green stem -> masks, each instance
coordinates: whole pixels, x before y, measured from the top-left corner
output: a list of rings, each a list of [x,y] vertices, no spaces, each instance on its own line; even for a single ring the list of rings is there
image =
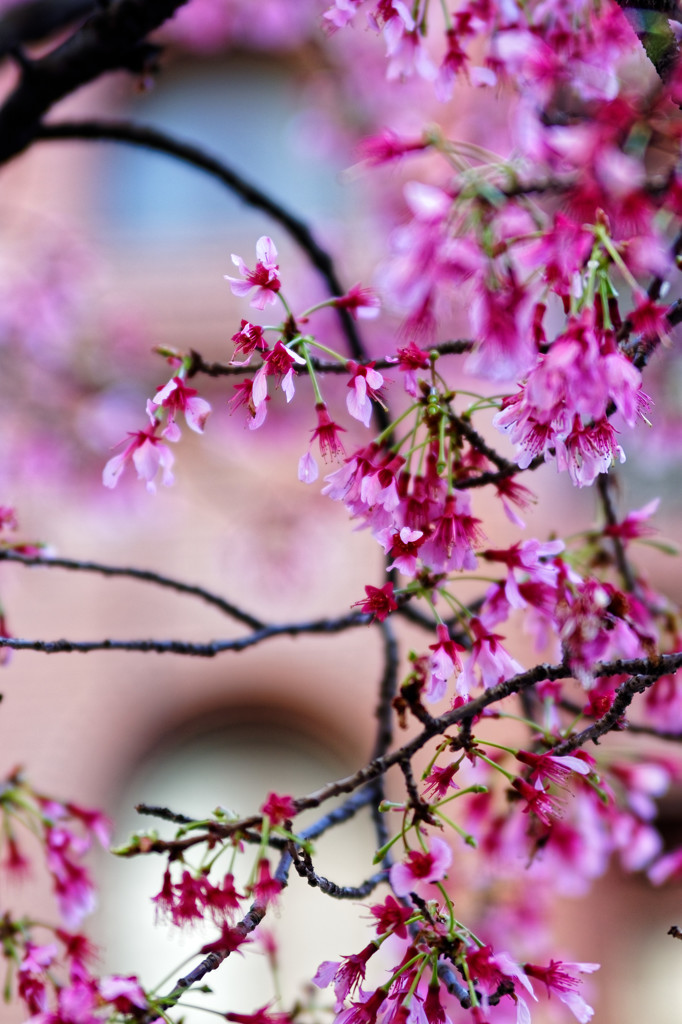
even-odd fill
[[[302,341],[300,346],[303,357],[305,360],[312,384],[316,402],[316,404],[325,404],[319,385],[315,371],[313,367],[309,351],[308,344]]]
[[[382,444],[385,439],[389,437],[397,425],[405,419],[416,409],[420,408],[420,403],[413,403],[407,410],[396,419],[383,431],[374,439],[377,444]]]
[[[343,363],[347,363],[347,358],[327,346],[320,343],[313,338],[307,338],[308,343],[331,357],[337,361]]]
[[[497,770],[509,780],[507,781],[514,782],[515,776],[501,767],[499,764],[484,755],[477,750],[476,752],[476,756]]]
[[[434,813],[450,826],[465,842],[469,846],[473,848],[477,848],[477,841],[471,834],[467,833],[464,829],[442,812],[436,807],[434,807]]]

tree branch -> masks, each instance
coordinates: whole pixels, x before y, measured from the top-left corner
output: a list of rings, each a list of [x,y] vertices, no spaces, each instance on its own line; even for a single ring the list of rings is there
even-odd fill
[[[231,376],[238,376],[253,372],[254,367],[246,363],[234,364],[218,362],[207,363],[199,353],[191,351],[192,362],[187,376],[191,377],[199,373],[212,377]],[[429,351],[437,352],[441,355],[467,353],[473,348],[474,342],[467,339],[457,339],[429,346]],[[347,364],[336,361],[330,361],[311,358],[311,363],[315,371],[321,374],[333,374],[340,375],[349,373]],[[373,365],[377,370],[396,369],[396,359],[382,358],[371,361]]]
[[[619,687],[609,710],[600,718],[589,727],[567,739],[551,749],[552,756],[559,756],[568,754],[582,746],[589,741],[597,743],[600,737],[618,726],[625,711],[637,693],[642,693],[656,680],[648,675],[637,675],[630,678]]]
[[[626,590],[630,593],[634,593],[636,588],[636,581],[631,567],[627,559],[625,548],[622,538],[616,534],[612,538],[615,560],[617,568]],[[610,490],[610,486],[612,482],[612,478],[608,473],[599,475],[597,479],[597,487],[607,526],[617,527],[618,521]]]
[[[306,254],[325,282],[331,296],[342,296],[345,290],[339,280],[330,254],[317,242],[308,226],[299,218],[224,163],[195,146],[178,140],[168,134],[153,128],[124,122],[82,121],[37,126],[34,134],[37,141],[68,139],[116,141],[144,148],[171,156],[212,176],[241,198],[247,204],[266,213],[284,228]],[[345,308],[337,307],[337,313],[353,359],[366,363],[369,358],[353,318]]]
[[[352,612],[340,617],[315,620],[309,622],[277,624],[263,627],[247,636],[230,640],[210,641],[205,644],[179,640],[121,640],[107,639],[92,641],[74,641],[66,639],[52,640],[34,640],[0,636],[0,648],[5,647],[17,650],[32,650],[47,654],[70,653],[90,653],[103,650],[182,655],[211,658],[228,651],[241,651],[276,636],[296,636],[304,634],[332,634],[370,623],[371,615],[359,612]]]
[[[171,17],[188,0],[115,0],[105,9],[100,9],[79,29],[60,46],[30,64],[24,69],[18,84],[0,109],[0,163],[7,162],[28,147],[36,138],[42,117],[58,101],[107,72],[124,69],[140,73],[155,49],[144,42],[147,36]]]
[[[188,584],[149,570],[143,570],[131,567],[117,567],[90,561],[83,561],[58,557],[35,556],[22,554],[16,551],[0,549],[0,561],[7,561],[29,566],[37,566],[95,573],[108,577],[125,577],[147,582],[182,593],[197,597],[235,619],[255,630],[261,630],[267,627],[265,623],[219,596],[199,586]]]

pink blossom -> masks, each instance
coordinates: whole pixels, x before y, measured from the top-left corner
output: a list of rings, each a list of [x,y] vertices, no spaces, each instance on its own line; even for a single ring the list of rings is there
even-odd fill
[[[519,750],[515,756],[522,763],[531,767],[529,779],[537,786],[549,782],[564,784],[573,771],[581,775],[589,775],[592,769],[585,759],[575,756],[568,755],[556,756],[549,753],[535,754],[529,751]]]
[[[56,958],[58,948],[54,944],[39,946],[28,941],[25,948],[25,955],[17,970],[18,992],[30,1013],[36,1013],[47,1010],[47,990],[45,980],[46,972]]]
[[[77,837],[65,827],[55,827],[49,826],[45,828],[46,862],[53,879],[53,884],[61,917],[68,927],[77,927],[85,916],[94,910],[96,903],[95,889],[89,874],[80,862],[83,855],[90,847],[89,839]]]
[[[253,398],[254,381],[250,378],[246,378],[234,386],[235,394],[230,401],[232,413],[241,405],[246,406],[248,416],[247,422],[250,429],[256,429],[262,425],[266,418],[268,395],[257,404]]]
[[[405,389],[412,397],[417,397],[417,370],[422,369],[428,369],[430,365],[429,353],[419,348],[413,340],[405,347],[397,350],[397,354],[399,361],[399,369],[405,373],[404,379]]]
[[[353,1002],[349,1008],[340,1012],[334,1020],[334,1024],[375,1024],[379,1009],[386,999],[387,993],[385,989],[379,988],[363,999]]]
[[[269,1012],[270,1002],[254,1012],[249,1014],[233,1012],[229,1012],[224,1015],[227,1020],[239,1024],[293,1024],[293,1019],[290,1014],[282,1012]]]
[[[463,696],[467,696],[471,688],[477,684],[475,671],[478,670],[480,684],[488,689],[522,672],[522,666],[510,656],[500,642],[504,638],[498,634],[489,633],[481,621],[475,617],[468,623],[474,635],[471,651],[457,682],[457,692]]]
[[[410,139],[404,139],[390,129],[383,129],[379,134],[365,138],[358,143],[357,151],[359,158],[365,161],[370,165],[379,165],[390,162],[401,157],[406,153],[421,150],[430,144],[422,138]]]
[[[458,761],[454,761],[445,767],[441,767],[434,765],[425,780],[426,784],[423,791],[424,796],[431,797],[440,800],[446,796],[450,788],[455,789],[459,788],[454,781],[454,776],[459,769],[460,765]]]
[[[380,935],[391,932],[399,938],[407,939],[407,929],[406,924],[413,912],[412,908],[402,906],[389,894],[383,904],[370,907],[370,912],[376,919],[377,934]]]
[[[425,695],[426,699],[433,701],[441,700],[445,693],[447,680],[456,672],[462,671],[462,664],[458,653],[466,649],[451,639],[447,626],[441,623],[436,628],[438,639],[438,643],[428,646],[433,653],[430,657],[430,675],[429,684]]]
[[[672,879],[677,880],[682,878],[682,848],[663,855],[649,869],[647,873],[650,880],[654,885],[659,885]]]
[[[423,561],[436,572],[445,572],[475,569],[477,564],[473,549],[485,537],[479,525],[481,521],[472,514],[470,493],[464,491],[458,491],[446,497],[444,505],[438,515],[432,515],[433,525],[431,531],[425,541],[421,556]]]
[[[372,411],[372,400],[381,402],[380,390],[385,382],[382,374],[375,370],[372,364],[361,366],[351,361],[347,365],[352,374],[347,386],[351,389],[347,397],[347,407],[350,415],[364,424],[364,426],[369,427]]]
[[[469,314],[472,330],[478,342],[477,348],[468,359],[466,365],[467,372],[495,381],[510,380],[527,372],[532,366],[536,353],[530,340],[529,321],[530,308],[528,291],[510,276],[495,282],[494,286],[478,284],[469,308]]]
[[[225,279],[230,282],[230,286],[234,295],[243,297],[250,293],[252,289],[256,289],[250,303],[253,308],[263,310],[267,305],[275,303],[277,294],[281,286],[279,275],[279,266],[277,262],[277,251],[271,239],[263,235],[258,241],[256,247],[257,262],[254,270],[249,270],[240,256],[232,254],[232,261],[238,268],[244,280],[225,275]]]
[[[71,985],[60,988],[58,992],[58,1004],[55,1012],[41,1012],[31,1018],[31,1024],[101,1024],[101,1017],[95,1013],[98,1007],[98,995],[93,985],[82,982],[77,982]]]
[[[180,438],[180,431],[176,423],[176,416],[179,412],[183,412],[188,427],[198,433],[203,433],[206,420],[211,412],[211,406],[207,401],[199,397],[196,389],[188,387],[181,378],[176,376],[164,386],[157,389],[157,393],[151,401],[151,406],[164,407],[167,411],[167,423],[161,434],[172,442]]]
[[[402,527],[398,532],[390,527],[377,533],[377,539],[384,549],[385,553],[394,560],[387,569],[398,568],[405,576],[414,576],[416,572],[417,561],[419,549],[424,541],[423,531],[411,530],[407,527]]]
[[[108,461],[103,470],[103,482],[106,487],[114,488],[127,465],[132,462],[139,479],[146,481],[147,490],[153,494],[156,490],[155,476],[161,471],[163,485],[168,486],[174,482],[172,467],[174,460],[173,454],[155,433],[157,427],[155,425],[144,430],[127,433],[132,439],[123,451]]]
[[[648,537],[656,534],[657,530],[646,523],[657,511],[660,499],[655,498],[640,509],[631,511],[621,523],[607,524],[603,531],[605,536],[618,537],[626,543],[630,540],[642,537]]]
[[[529,977],[538,979],[546,985],[548,994],[555,993],[558,997],[572,1012],[580,1024],[585,1024],[592,1019],[594,1011],[579,994],[576,990],[580,983],[579,974],[591,973],[599,969],[600,964],[565,962],[551,960],[547,967],[526,963],[524,967],[526,973]]]
[[[309,484],[315,482],[319,474],[319,470],[316,461],[309,450],[300,457],[298,465],[298,477],[299,481]]]
[[[323,15],[327,27],[329,31],[334,31],[345,26],[352,20],[361,4],[365,1],[363,0],[333,0],[332,6],[325,11]]]
[[[524,813],[533,812],[542,823],[548,826],[552,825],[554,818],[559,814],[560,806],[556,798],[549,795],[539,784],[532,786],[524,779],[518,777],[513,780],[512,785],[525,801]]]
[[[286,795],[281,795],[271,792],[264,803],[261,808],[261,813],[270,820],[270,825],[279,825],[284,823],[284,821],[295,816],[296,812],[296,805],[293,797]]]
[[[252,941],[240,929],[231,926],[225,922],[221,926],[220,935],[216,940],[201,947],[199,951],[202,954],[218,953],[221,957],[240,950],[241,946]]]
[[[365,585],[366,598],[354,603],[351,607],[360,607],[364,614],[372,614],[373,620],[384,621],[390,613],[398,608],[397,602],[395,601],[393,583],[387,582],[383,587],[377,588],[371,585]]]
[[[271,874],[269,861],[265,858],[261,858],[258,864],[256,882],[250,887],[255,901],[265,906],[276,902],[283,885],[275,878]]]
[[[349,289],[346,294],[333,300],[331,304],[337,308],[347,309],[355,319],[375,319],[379,314],[381,303],[379,297],[372,289],[362,287],[359,283]]]
[[[229,362],[234,365],[243,365],[249,362],[251,356],[255,351],[266,352],[268,347],[264,337],[263,329],[261,326],[255,325],[242,318],[241,323],[240,330],[232,336],[232,340],[235,344],[235,351],[232,360]],[[245,361],[240,362],[235,359],[236,354],[241,353],[247,357]]]
[[[146,997],[136,977],[124,977],[116,975],[101,978],[98,985],[100,993],[104,1000],[112,1005],[121,1013],[132,1013],[136,1010],[146,1010],[148,1005]]]
[[[326,461],[327,457],[337,458],[345,453],[342,442],[338,436],[340,432],[346,432],[344,428],[332,421],[325,403],[319,403],[315,406],[319,425],[312,432],[311,441],[318,440],[321,455]]]
[[[567,469],[574,484],[581,487],[591,485],[599,474],[606,473],[615,461],[625,462],[625,453],[615,439],[615,430],[608,420],[604,419],[594,425],[582,426],[577,416],[572,430],[565,438],[556,438],[558,469]]]
[[[267,398],[267,377],[273,375],[277,377],[278,382],[285,394],[287,402],[291,402],[295,392],[295,365],[305,365],[305,360],[290,348],[277,341],[274,347],[264,358],[263,364],[256,374],[253,383],[251,395],[251,400],[256,407],[260,406]]]
[[[406,896],[413,891],[418,883],[426,883],[440,881],[444,878],[452,862],[452,851],[449,845],[443,840],[433,836],[426,850],[411,850],[407,855],[406,862],[397,863],[392,866],[389,873],[391,884],[397,896]]]
[[[336,999],[337,1010],[340,1010],[346,997],[354,992],[365,977],[366,965],[370,958],[380,949],[376,942],[371,942],[358,953],[344,957],[341,962],[324,961],[318,968],[312,979],[313,983],[320,988],[326,988],[333,980]]]

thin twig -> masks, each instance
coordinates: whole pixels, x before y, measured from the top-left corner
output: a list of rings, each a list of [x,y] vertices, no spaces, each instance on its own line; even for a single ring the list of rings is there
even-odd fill
[[[91,653],[97,651],[126,651],[142,653],[174,654],[178,655],[211,658],[228,651],[242,651],[269,639],[280,636],[295,636],[307,634],[332,634],[369,623],[370,615],[359,612],[352,612],[338,618],[330,618],[298,623],[290,623],[266,626],[244,637],[232,639],[200,643],[178,640],[123,640],[107,639],[92,641],[74,641],[66,639],[52,640],[33,640],[8,637],[0,637],[0,648],[7,647],[16,650],[31,650],[48,654],[71,653]]]
[[[617,690],[613,702],[607,712],[591,725],[582,731],[568,738],[553,748],[551,752],[553,756],[561,756],[581,747],[590,741],[597,743],[600,737],[617,728],[627,708],[637,693],[641,693],[651,686],[655,679],[648,675],[635,675],[622,684]]]
[[[238,376],[253,372],[259,367],[248,364],[234,364],[218,362],[206,362],[198,352],[192,350],[191,355],[192,360],[187,376],[193,376],[199,373],[212,377],[231,376]],[[440,343],[429,347],[429,352],[437,352],[441,355],[466,353],[473,347],[474,342],[467,339],[459,339]],[[339,375],[348,373],[348,368],[345,362],[318,359],[313,357],[310,362],[314,370],[320,374],[334,374]],[[396,358],[386,358],[372,359],[372,364],[375,369],[386,370],[396,369]]]
[[[255,630],[265,629],[267,624],[223,598],[199,586],[185,583],[153,571],[129,567],[118,567],[95,562],[55,557],[27,555],[11,550],[0,550],[0,561],[7,561],[29,566],[39,566],[47,568],[58,568],[76,571],[96,573],[108,577],[126,577],[146,582],[181,593],[197,597],[235,619]]]
[[[386,880],[387,872],[383,869],[375,873],[358,886],[342,886],[317,873],[314,869],[310,854],[305,850],[297,851],[294,842],[289,842],[289,850],[294,868],[300,877],[307,880],[309,886],[315,888],[335,899],[361,899],[367,896],[380,884]]]
[[[612,540],[616,565],[626,590],[630,593],[634,593],[636,588],[636,581],[631,567],[628,561],[622,539],[619,535],[615,534],[611,537]],[[597,487],[607,526],[614,527],[618,526],[618,521],[610,490],[612,479],[609,474],[600,474],[597,479]]]
[[[284,228],[306,254],[325,282],[331,296],[340,297],[345,291],[338,277],[330,254],[317,242],[310,229],[301,219],[222,161],[192,144],[179,140],[160,130],[127,122],[107,122],[90,120],[79,122],[63,122],[40,126],[36,134],[37,141],[72,139],[114,141],[141,147],[171,156],[214,177],[249,205],[266,213]],[[337,307],[337,314],[353,358],[366,363],[368,356],[354,320],[346,308]]]
[[[171,17],[188,0],[116,0],[104,8],[103,6],[63,43],[43,56],[30,62],[30,67],[24,68],[18,83],[0,108],[0,163],[7,162],[28,147],[36,138],[42,118],[52,106],[81,87],[108,72],[125,69],[138,74],[144,72],[150,60],[158,54],[158,49],[145,41],[146,37]]]

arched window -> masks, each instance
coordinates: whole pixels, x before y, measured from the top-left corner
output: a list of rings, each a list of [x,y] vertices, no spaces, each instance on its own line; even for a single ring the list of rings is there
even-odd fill
[[[132,830],[155,830],[171,836],[175,826],[136,814],[132,807],[142,799],[194,817],[210,816],[217,805],[245,814],[258,810],[274,783],[281,793],[304,794],[353,769],[334,745],[334,737],[315,735],[292,716],[272,709],[251,707],[199,720],[161,738],[154,751],[139,764],[122,786],[117,839],[124,842]],[[213,1007],[221,1011],[251,1012],[276,997],[278,989],[286,1000],[295,999],[301,978],[311,977],[320,962],[360,948],[366,942],[354,902],[333,900],[309,886],[292,871],[288,888],[280,896],[287,913],[270,913],[261,927],[277,939],[278,978],[275,982],[265,957],[253,955],[248,945],[206,979],[214,995],[193,994],[189,1002]],[[181,933],[169,923],[154,923],[155,911],[150,897],[160,890],[165,863],[161,856],[147,856],[121,862],[109,857],[105,868],[100,927],[106,934],[108,967],[118,973],[139,972],[148,986],[169,978],[160,991],[169,991],[173,981],[199,962],[199,958],[184,967],[181,962],[203,944],[218,937],[213,923]],[[315,870],[341,884],[358,885],[376,841],[368,818],[363,811],[354,821],[315,842]],[[237,889],[242,892],[257,851],[250,847],[237,857],[235,872]],[[215,867],[216,880],[229,869],[229,849]],[[311,811],[295,822],[300,829],[322,812]],[[205,1019],[205,1014],[188,1010],[187,1023]],[[279,855],[273,850],[269,858],[274,869]],[[257,931],[253,946],[262,950]]]

